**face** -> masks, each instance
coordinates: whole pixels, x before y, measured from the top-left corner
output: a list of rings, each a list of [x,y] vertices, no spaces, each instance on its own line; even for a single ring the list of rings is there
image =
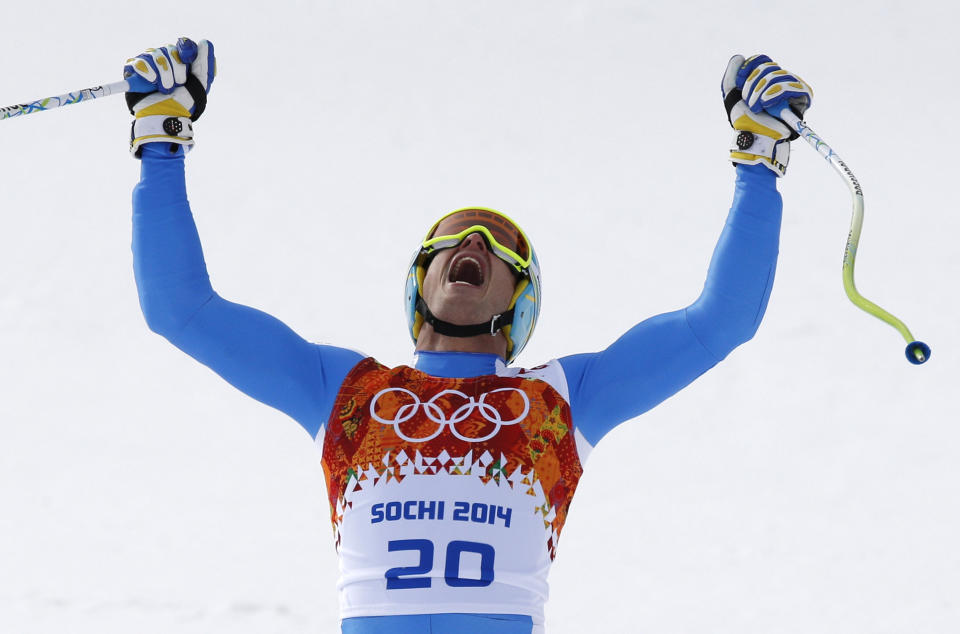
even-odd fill
[[[516,286],[516,277],[508,264],[490,252],[480,233],[468,235],[458,246],[438,251],[430,263],[426,273],[421,293],[430,309],[439,319],[460,325],[475,324],[490,320],[492,316],[504,312],[508,308]],[[436,233],[441,235],[445,229],[442,223]]]

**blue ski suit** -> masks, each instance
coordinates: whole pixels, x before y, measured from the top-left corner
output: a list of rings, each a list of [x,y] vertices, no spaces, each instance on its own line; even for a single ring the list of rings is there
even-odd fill
[[[155,144],[144,146],[140,179],[133,192],[133,256],[140,303],[149,327],[248,395],[288,414],[314,438],[322,453],[336,546],[341,558],[341,630],[350,634],[444,632],[496,634],[542,632],[547,572],[578,479],[590,450],[615,426],[645,412],[690,383],[754,335],[765,312],[775,273],[782,206],[774,174],[765,167],[737,165],[734,201],[712,258],[703,292],[691,306],[640,321],[603,351],[566,356],[529,370],[507,367],[497,355],[449,352],[420,352],[412,365],[389,369],[353,350],[307,342],[274,316],[221,298],[210,285],[198,235],[186,194],[183,154]]]

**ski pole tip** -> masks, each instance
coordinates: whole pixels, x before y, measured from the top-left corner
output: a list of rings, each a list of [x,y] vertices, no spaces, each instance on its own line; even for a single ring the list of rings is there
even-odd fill
[[[919,341],[913,341],[907,345],[905,352],[907,358],[909,362],[915,365],[919,365],[925,363],[931,357],[931,350],[929,346],[923,342]]]

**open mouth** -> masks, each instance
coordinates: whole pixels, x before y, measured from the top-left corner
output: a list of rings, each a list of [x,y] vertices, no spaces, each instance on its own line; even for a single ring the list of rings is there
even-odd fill
[[[452,283],[465,283],[474,286],[482,286],[484,280],[483,269],[479,261],[469,256],[463,256],[456,261],[450,268],[448,276],[448,281]]]

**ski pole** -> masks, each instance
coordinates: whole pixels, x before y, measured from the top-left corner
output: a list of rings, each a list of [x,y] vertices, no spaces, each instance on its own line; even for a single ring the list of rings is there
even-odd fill
[[[151,92],[157,88],[139,76],[134,75],[123,80],[56,96],[39,99],[28,103],[4,107],[0,107],[0,120],[31,114],[122,93],[130,91],[135,92]]]
[[[842,272],[843,285],[846,294],[853,304],[895,328],[904,338],[908,344],[905,351],[908,361],[918,365],[927,361],[931,355],[930,346],[920,341],[916,340],[903,322],[859,293],[854,282],[854,268],[864,215],[864,200],[861,186],[847,164],[803,121],[790,110],[789,106],[785,104],[779,113],[772,113],[790,126],[824,158],[845,181],[852,195],[853,201],[853,210],[850,228],[843,257]]]
[[[126,80],[116,82],[55,96],[44,98],[27,103],[0,108],[0,120],[31,114],[56,108],[125,92],[129,90],[131,84]]]

